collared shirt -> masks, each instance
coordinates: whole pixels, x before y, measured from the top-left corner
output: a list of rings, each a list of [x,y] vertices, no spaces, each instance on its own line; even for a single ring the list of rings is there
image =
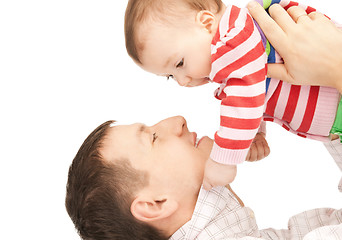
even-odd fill
[[[184,225],[176,232],[172,235],[171,240],[180,240],[201,239],[205,240],[214,239],[223,239],[230,237],[257,236],[258,228],[255,220],[253,211],[250,208],[241,206],[239,202],[231,192],[226,187],[216,187],[208,191],[204,190],[203,188],[200,190],[196,206],[191,220]]]
[[[306,240],[316,239],[314,237],[324,233],[324,236],[336,235],[340,238],[333,238],[342,240],[342,210],[336,210],[328,208],[314,209],[301,213],[290,218],[288,228],[280,230],[270,229],[259,230],[256,221],[253,211],[250,208],[242,206],[232,193],[226,187],[216,187],[208,191],[201,189],[198,198],[192,218],[179,229],[171,236],[170,240],[217,240],[240,239],[255,239],[278,240],[297,240],[302,239],[307,235]],[[327,225],[329,229],[319,229]]]

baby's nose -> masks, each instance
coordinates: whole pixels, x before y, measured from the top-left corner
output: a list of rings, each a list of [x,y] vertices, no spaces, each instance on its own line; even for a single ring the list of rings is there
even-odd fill
[[[189,77],[183,77],[178,79],[177,80],[177,81],[179,85],[184,87],[188,86],[191,81],[191,78]]]

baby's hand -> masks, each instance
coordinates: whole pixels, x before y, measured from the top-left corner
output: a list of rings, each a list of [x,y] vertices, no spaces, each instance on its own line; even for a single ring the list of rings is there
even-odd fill
[[[246,161],[257,161],[262,159],[268,156],[270,152],[270,149],[267,142],[265,138],[265,134],[260,132],[261,133],[257,133],[252,143],[246,158]]]
[[[232,182],[234,179],[236,175],[237,170],[236,165],[227,165],[218,163],[209,158],[207,161],[204,174],[203,185],[204,189],[209,190],[213,187],[218,186],[224,186]]]

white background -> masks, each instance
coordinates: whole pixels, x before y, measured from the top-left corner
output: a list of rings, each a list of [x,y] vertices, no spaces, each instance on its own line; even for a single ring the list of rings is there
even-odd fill
[[[79,239],[65,210],[64,202],[68,168],[81,143],[92,130],[106,120],[115,119],[124,124],[139,121],[150,125],[163,118],[175,115],[184,115],[188,121],[189,129],[201,135],[213,136],[219,121],[219,102],[213,98],[214,84],[192,89],[180,88],[173,82],[154,76],[139,69],[127,55],[124,44],[123,19],[127,1],[117,0],[40,0],[23,0],[9,1],[1,0],[0,5],[0,110],[0,239],[29,239],[42,240]],[[274,124],[268,124],[268,140],[272,152],[268,158],[258,163],[244,163],[239,168],[237,179],[232,186],[246,204],[254,210],[260,227],[286,228],[288,218],[292,215],[311,208],[322,207],[341,208],[342,196],[336,189],[341,173],[321,143],[302,139],[291,134]],[[325,1],[313,0],[304,2],[313,6],[342,23],[342,1]],[[235,0],[235,4],[242,7],[248,2]]]

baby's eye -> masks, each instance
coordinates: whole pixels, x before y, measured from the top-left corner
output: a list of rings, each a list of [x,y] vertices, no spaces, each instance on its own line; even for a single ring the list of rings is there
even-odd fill
[[[173,79],[174,79],[174,76],[172,75],[168,75],[166,76],[168,81],[170,78]]]
[[[184,64],[184,57],[176,66],[176,68],[182,67]]]
[[[153,132],[153,138],[152,143],[154,143],[158,137],[155,132],[154,134]]]

